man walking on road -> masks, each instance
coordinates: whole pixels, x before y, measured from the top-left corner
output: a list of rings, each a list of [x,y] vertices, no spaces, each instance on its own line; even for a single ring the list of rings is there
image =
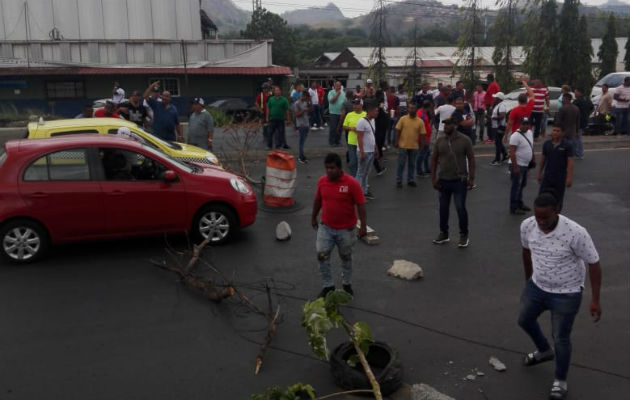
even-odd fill
[[[348,166],[348,171],[351,176],[356,178],[358,165],[358,148],[357,150],[358,143],[357,132],[355,131],[358,121],[366,116],[366,112],[364,111],[361,99],[357,98],[352,100],[353,111],[347,114],[343,122],[343,129],[347,131],[347,144]]]
[[[318,297],[325,297],[328,292],[335,290],[335,285],[332,276],[330,259],[333,248],[337,246],[342,263],[342,284],[343,290],[352,295],[354,294],[351,284],[352,272],[352,250],[357,238],[356,226],[358,213],[360,224],[358,235],[362,237],[366,235],[367,229],[367,220],[365,206],[365,199],[361,188],[356,180],[343,172],[341,160],[338,154],[330,153],[325,158],[326,175],[318,179],[317,190],[312,210],[311,225],[317,232],[316,249],[319,268],[323,283],[323,288]],[[321,224],[316,220],[321,209]]]
[[[396,126],[396,136],[393,145],[399,149],[396,182],[397,188],[402,188],[402,179],[405,165],[407,162],[407,185],[413,188],[417,186],[414,180],[414,176],[416,160],[418,156],[418,149],[426,147],[426,129],[423,120],[417,116],[417,104],[412,102],[408,108],[408,114],[400,118]]]
[[[376,145],[375,130],[376,132],[375,119],[379,112],[378,105],[372,102],[366,104],[366,116],[362,118],[357,122],[355,130],[357,134],[358,144],[357,152],[358,162],[357,174],[356,178],[360,185],[366,198],[370,200],[374,199],[373,194],[368,191],[368,178],[374,159],[378,154],[379,150]]]
[[[453,197],[458,216],[460,235],[458,246],[464,248],[469,246],[468,216],[465,204],[467,191],[474,187],[475,161],[471,139],[455,129],[456,125],[451,118],[444,120],[444,133],[439,135],[434,144],[431,157],[431,176],[433,186],[439,193],[440,234],[433,240],[433,244],[443,244],[449,242],[449,212],[451,196]]]
[[[575,94],[576,98],[572,103],[579,108],[580,114],[578,129],[578,134],[574,143],[574,147],[575,155],[578,159],[582,159],[584,156],[582,140],[583,135],[588,125],[589,117],[594,108],[593,104],[587,97],[583,89],[581,88],[575,88]]]
[[[340,121],[342,112],[342,106],[346,99],[345,94],[342,89],[341,81],[335,81],[333,90],[330,90],[328,94],[329,110],[329,145],[334,146],[339,146],[341,142],[340,125],[343,121]]]
[[[310,113],[310,124],[313,129],[324,129],[323,124],[321,118],[321,113],[320,109],[319,96],[317,88],[318,87],[317,82],[313,81],[310,88],[308,89],[308,93],[310,97],[311,101],[312,109]]]
[[[160,96],[161,102],[151,96],[152,90],[160,85],[158,80],[149,86],[142,95],[153,112],[153,134],[156,136],[168,141],[183,141],[183,129],[179,122],[178,111],[171,103],[171,93],[164,90]]]
[[[201,148],[212,151],[213,147],[214,121],[211,115],[204,108],[205,103],[203,99],[199,97],[193,99],[192,111],[193,111],[189,118],[188,131],[188,143]]]
[[[304,146],[306,138],[309,132],[310,121],[309,118],[309,113],[312,113],[314,109],[311,102],[311,96],[310,91],[304,90],[300,99],[293,103],[293,110],[296,122],[296,127],[298,130],[299,138],[298,153],[299,151],[298,162],[304,164],[308,163],[308,160],[304,154]]]
[[[281,89],[277,86],[273,86],[273,96],[270,97],[267,104],[266,117],[266,122],[268,125],[267,151],[273,149],[274,136],[275,138],[275,144],[276,148],[290,149],[286,142],[285,124],[291,124],[291,118],[289,110],[289,103],[287,99],[281,95]]]
[[[527,183],[527,178],[530,162],[534,160],[533,141],[533,134],[530,129],[531,125],[531,121],[525,116],[520,122],[519,130],[510,136],[509,143],[509,168],[511,180],[510,203],[510,214],[523,215],[532,209],[523,203],[523,190]]]
[[[574,152],[576,147],[577,143],[580,114],[580,109],[575,105],[571,103],[572,99],[572,95],[569,93],[564,93],[562,97],[562,105],[557,114],[555,123],[561,126],[564,134],[567,139],[573,144]]]
[[[573,148],[572,143],[564,138],[560,125],[554,125],[552,129],[551,138],[543,144],[542,153],[538,172],[537,179],[540,184],[540,194],[552,188],[555,193],[558,203],[558,213],[562,210],[565,187],[572,187],[573,163]]]
[[[521,306],[518,324],[530,337],[536,346],[536,350],[526,355],[523,361],[524,366],[531,366],[555,359],[555,374],[549,397],[551,399],[566,399],[568,391],[567,379],[572,349],[570,337],[574,321],[580,307],[586,272],[585,263],[589,264],[589,274],[592,294],[589,309],[594,322],[601,319],[600,292],[602,275],[598,253],[590,236],[586,229],[559,213],[557,199],[553,193],[543,192],[534,200],[535,215],[522,222],[520,230],[522,253],[526,284],[521,296]],[[537,320],[546,310],[550,311],[554,345],[553,351]]]
[[[480,142],[484,142],[483,136],[486,123],[485,110],[486,109],[485,102],[485,97],[486,93],[483,89],[482,85],[479,82],[476,86],[476,89],[473,93],[473,110],[475,114],[475,118],[476,134]],[[490,140],[491,131],[488,129],[488,140]]]

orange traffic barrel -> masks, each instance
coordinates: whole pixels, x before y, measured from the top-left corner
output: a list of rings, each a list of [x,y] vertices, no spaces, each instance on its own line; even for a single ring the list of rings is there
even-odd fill
[[[295,158],[287,152],[277,150],[270,152],[267,156],[265,183],[263,201],[265,205],[273,207],[289,207],[294,205],[295,201],[293,197],[295,190],[297,174]]]

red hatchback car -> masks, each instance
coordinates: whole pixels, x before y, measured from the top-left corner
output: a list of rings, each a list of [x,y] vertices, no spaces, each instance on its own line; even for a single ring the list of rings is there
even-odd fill
[[[0,226],[1,256],[6,260],[17,263],[31,262],[43,257],[51,243],[111,238],[172,232],[190,232],[196,240],[210,237],[212,243],[220,243],[229,239],[238,229],[254,223],[257,211],[257,199],[251,187],[239,177],[220,168],[177,161],[154,149],[130,139],[101,135],[77,135],[49,139],[8,141],[0,153]]]

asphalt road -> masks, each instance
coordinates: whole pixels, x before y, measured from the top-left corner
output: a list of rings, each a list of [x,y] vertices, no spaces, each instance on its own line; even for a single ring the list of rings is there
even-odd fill
[[[273,213],[261,210],[256,224],[244,231],[233,243],[207,251],[203,256],[233,279],[238,287],[263,309],[266,305],[263,283],[269,279],[284,316],[259,376],[253,376],[254,360],[265,333],[265,320],[231,301],[216,306],[180,285],[174,274],[154,267],[149,260],[164,258],[165,239],[153,238],[60,246],[43,262],[19,268],[0,264],[0,399],[244,399],[272,384],[312,383],[320,395],[336,391],[326,364],[311,357],[300,321],[302,303],[320,290],[314,247],[315,234],[309,224],[311,202],[317,178],[324,172],[321,158],[299,168],[298,208],[290,213]],[[437,196],[425,178],[417,188],[394,188],[393,154],[389,172],[369,179],[377,199],[368,204],[368,221],[382,239],[379,246],[356,245],[354,266],[356,298],[344,312],[349,319],[369,322],[376,339],[387,341],[399,350],[405,369],[405,382],[425,382],[458,399],[546,399],[554,375],[551,363],[527,369],[519,365],[523,354],[534,348],[516,323],[519,295],[524,284],[518,228],[522,219],[508,214],[509,180],[504,168],[489,167],[490,157],[478,157],[477,189],[469,193],[470,248],[458,249],[454,243],[438,247],[430,243],[438,230]],[[564,213],[589,229],[600,254],[604,276],[602,295],[603,318],[594,325],[588,316],[589,287],[574,327],[572,367],[569,378],[570,400],[625,398],[630,390],[630,153],[628,149],[588,150],[584,160],[576,161],[574,187],[567,191]],[[424,268],[425,280],[409,282],[388,277],[385,272],[395,258],[417,262]],[[283,219],[294,228],[290,242],[275,242],[274,228]],[[487,363],[491,355],[507,363],[507,372],[494,372]],[[531,180],[524,197],[531,203],[538,186]],[[486,373],[474,381],[461,380],[475,368]],[[329,347],[334,348],[343,338],[339,332],[330,335]],[[173,237],[170,244],[179,249],[187,244],[182,238]],[[337,278],[339,258],[332,258]],[[453,209],[450,226],[457,226]]]

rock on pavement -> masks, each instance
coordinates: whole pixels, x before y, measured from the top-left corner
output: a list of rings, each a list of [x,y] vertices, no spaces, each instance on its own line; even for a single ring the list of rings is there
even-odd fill
[[[423,271],[421,267],[417,264],[404,260],[395,260],[391,268],[387,272],[388,275],[396,277],[407,280],[414,280],[423,278]]]
[[[507,369],[505,364],[495,357],[491,357],[489,360],[489,364],[496,370],[500,372],[502,372],[506,370]]]
[[[291,237],[291,228],[289,224],[285,221],[282,221],[277,225],[276,230],[276,239],[280,241],[286,241],[290,239]]]

